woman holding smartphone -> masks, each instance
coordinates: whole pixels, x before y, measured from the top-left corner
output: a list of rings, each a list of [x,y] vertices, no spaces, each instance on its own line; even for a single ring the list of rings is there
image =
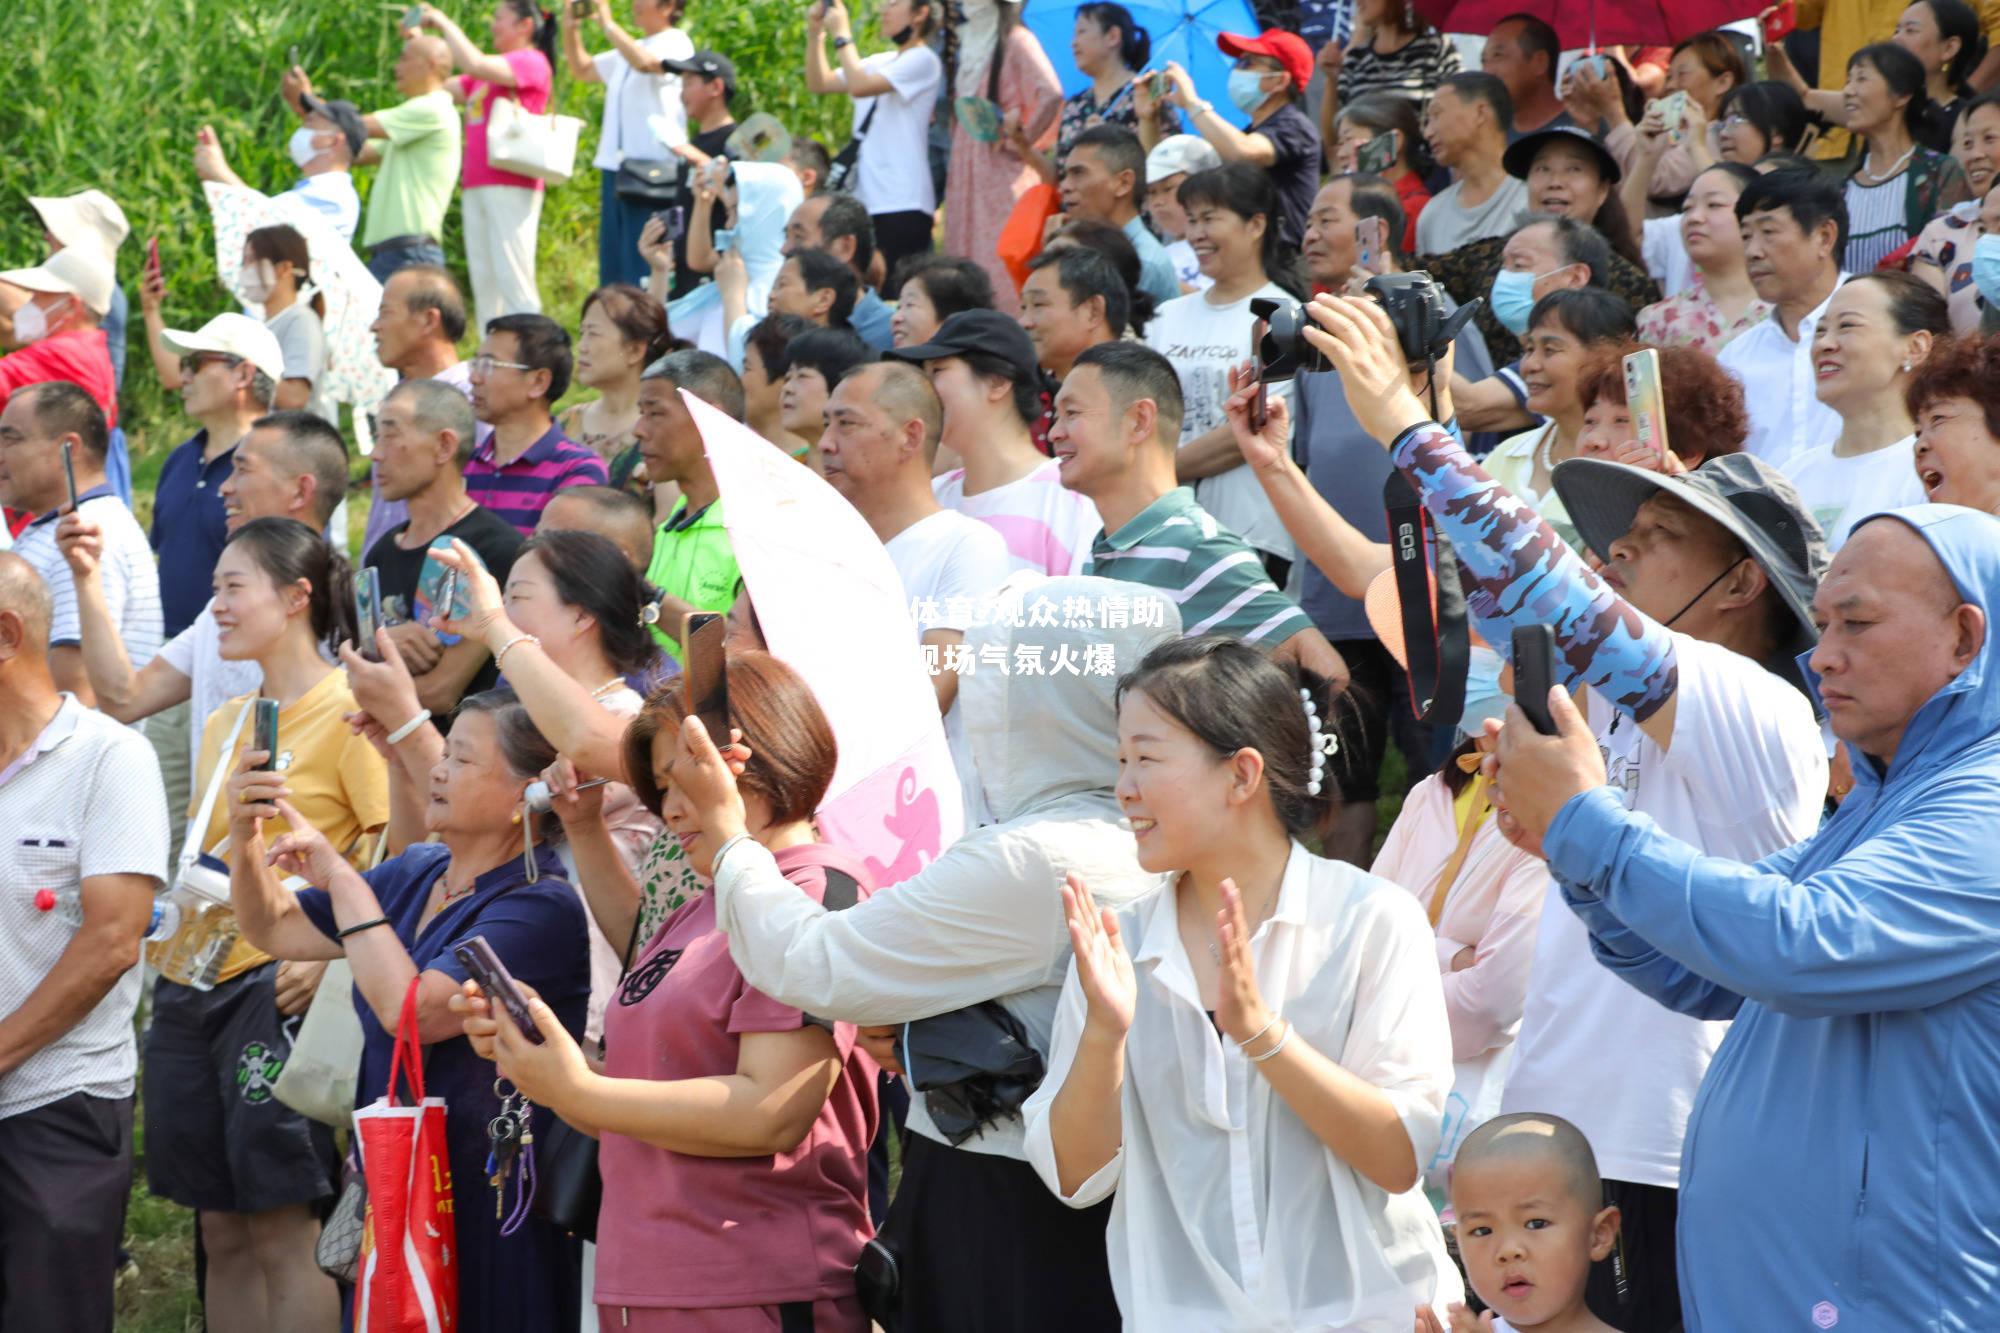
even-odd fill
[[[1172,886],[1115,912],[1099,909],[1079,876],[1064,891],[1074,961],[1055,1016],[1046,1079],[1024,1108],[1028,1157],[1049,1187],[1075,1208],[1114,1196],[1106,1245],[1125,1327],[1408,1328],[1414,1306],[1440,1311],[1463,1294],[1432,1210],[1414,1187],[1437,1142],[1452,1074],[1452,1045],[1433,938],[1423,911],[1404,888],[1308,852],[1298,841],[1332,797],[1325,690],[1238,641],[1208,635],[1155,647],[1122,684],[1117,795],[1146,869],[1176,875]]]
[[[529,1098],[599,1139],[604,1193],[599,1218],[595,1298],[601,1327],[648,1333],[805,1328],[862,1333],[870,1326],[855,1294],[853,1267],[872,1231],[866,1208],[867,1154],[877,1128],[876,1071],[849,1024],[823,1021],[750,988],[732,960],[711,893],[676,909],[634,960],[607,1019],[605,1066],[597,1073],[560,1030],[536,1046],[472,987],[459,1003],[468,1035]],[[860,858],[819,841],[812,817],[833,777],[837,754],[831,726],[801,676],[763,652],[741,652],[726,661],[728,710],[737,745],[722,771],[692,762],[689,736],[704,725],[688,712],[687,680],[657,693],[626,733],[627,767],[636,790],[661,815],[704,877],[730,857],[764,858],[809,899],[836,910],[867,898],[874,885]],[[593,909],[606,933],[629,933],[639,907],[638,886],[618,870],[585,800],[571,798],[566,814],[587,877],[592,854],[619,893],[592,892]],[[532,997],[529,1011],[546,1030],[553,1017]]]
[[[398,853],[365,873],[340,856],[333,842],[300,811],[292,773],[242,769],[230,782],[231,828],[244,854],[231,867],[231,896],[246,939],[281,957],[305,960],[347,959],[364,1041],[356,1105],[370,1105],[386,1090],[400,1013],[414,980],[419,1041],[426,1045],[425,1093],[444,1100],[454,1207],[460,1329],[544,1333],[575,1327],[579,1310],[578,1242],[532,1214],[523,1217],[518,1166],[497,1209],[487,1164],[489,1124],[501,1113],[490,1066],[476,1057],[450,1004],[468,976],[455,947],[483,936],[509,972],[545,997],[539,1020],[549,1034],[581,1032],[590,982],[584,912],[553,851],[539,835],[551,821],[523,810],[523,789],[555,756],[508,690],[471,695],[461,704],[448,742],[426,727],[397,726],[363,712],[351,714],[350,723],[390,767],[389,848]],[[388,669],[402,663],[385,631],[376,638]],[[534,1109],[534,1137],[546,1142],[548,1112]],[[296,875],[314,886],[293,894],[279,876]],[[283,818],[290,830],[267,840],[266,823]]]
[[[318,1203],[334,1192],[337,1157],[330,1132],[274,1099],[269,1086],[290,1049],[284,1017],[302,1012],[323,969],[282,965],[245,930],[207,991],[160,979],[145,1046],[147,1177],[151,1192],[197,1211],[208,1264],[207,1319],[216,1333],[248,1333],[278,1327],[329,1331],[339,1318],[338,1293],[314,1262]],[[262,671],[261,693],[230,699],[209,716],[196,760],[188,835],[196,847],[236,868],[262,856],[242,840],[240,812],[226,779],[255,765],[269,765],[293,792],[298,817],[325,831],[333,852],[354,864],[366,864],[389,817],[388,776],[382,759],[344,724],[355,703],[342,673],[325,658],[329,646],[353,634],[351,580],[346,560],[303,522],[265,517],[238,528],[215,564],[213,610],[224,660],[254,661]],[[277,703],[277,754],[256,752],[254,713],[260,698]]]

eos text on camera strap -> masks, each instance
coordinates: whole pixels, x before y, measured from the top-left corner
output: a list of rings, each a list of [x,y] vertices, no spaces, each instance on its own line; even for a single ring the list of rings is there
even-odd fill
[[[1463,712],[1469,650],[1465,601],[1460,582],[1458,564],[1446,538],[1432,530],[1427,513],[1416,493],[1399,471],[1392,471],[1384,485],[1384,499],[1413,711],[1426,724],[1456,727]]]

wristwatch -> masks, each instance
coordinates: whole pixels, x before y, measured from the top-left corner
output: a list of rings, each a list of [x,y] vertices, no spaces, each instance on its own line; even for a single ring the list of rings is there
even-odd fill
[[[1192,104],[1188,108],[1192,117],[1212,113],[1213,109],[1212,103],[1203,99]]]
[[[839,51],[852,44],[852,38],[845,36],[835,38],[832,42],[832,50]]]

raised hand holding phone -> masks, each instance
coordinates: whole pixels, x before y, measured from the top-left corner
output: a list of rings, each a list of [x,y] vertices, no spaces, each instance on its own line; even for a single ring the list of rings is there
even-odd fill
[[[1515,701],[1539,734],[1554,735],[1558,732],[1548,705],[1549,691],[1554,682],[1554,645],[1552,629],[1546,625],[1517,626],[1512,635],[1512,659]]]
[[[67,504],[65,512],[74,513],[77,509],[79,500],[73,453],[74,445],[72,441],[66,440],[61,445],[61,452],[67,492]]]
[[[1669,449],[1658,349],[1646,348],[1625,355],[1622,364],[1628,408],[1637,440],[1664,462]]]
[[[499,1005],[525,1037],[537,1046],[547,1040],[529,1008],[527,997],[483,935],[476,935],[453,948],[455,956],[484,994]]]

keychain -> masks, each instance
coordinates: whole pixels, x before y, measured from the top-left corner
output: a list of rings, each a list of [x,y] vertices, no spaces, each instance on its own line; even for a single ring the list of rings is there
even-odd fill
[[[486,1164],[487,1177],[495,1195],[495,1218],[504,1223],[500,1231],[501,1236],[512,1236],[526,1218],[535,1193],[535,1179],[531,1104],[519,1090],[505,1091],[507,1079],[495,1079],[493,1091],[500,1104],[499,1113],[488,1123],[489,1154]],[[520,1182],[512,1215],[508,1215],[505,1206],[506,1184],[518,1158],[520,1162]]]

